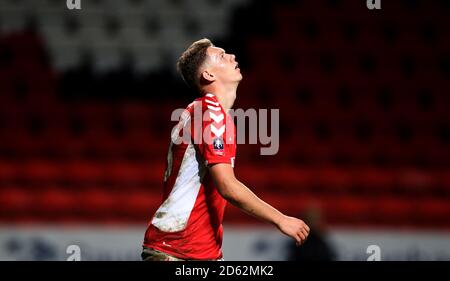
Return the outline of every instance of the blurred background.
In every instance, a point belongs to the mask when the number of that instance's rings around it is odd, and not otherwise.
[[[0,0],[0,260],[66,260],[71,254],[65,251],[69,245],[79,245],[82,260],[139,260],[142,242],[147,223],[161,201],[163,174],[170,132],[175,123],[170,121],[172,110],[184,107],[197,96],[183,84],[175,69],[176,58],[194,41],[206,37],[235,55],[244,76],[234,108],[280,109],[280,150],[275,156],[260,156],[260,145],[239,145],[235,170],[237,176],[263,199],[290,215],[303,217],[314,231],[305,246],[296,250],[289,240],[273,229],[229,205],[225,216],[224,255],[226,260],[367,260],[374,252],[367,248],[371,245],[379,246],[381,260],[450,260],[450,1],[381,0],[381,10],[368,10],[365,0],[303,0],[299,1],[229,0],[81,0],[81,9],[68,10],[65,0]]]

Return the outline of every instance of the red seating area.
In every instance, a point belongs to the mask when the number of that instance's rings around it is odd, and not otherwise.
[[[442,33],[436,44],[430,44],[401,20],[412,16],[408,10],[397,8],[394,15],[387,8],[382,17],[369,15],[367,10],[348,6],[346,1],[338,1],[342,6],[336,10],[321,1],[300,1],[299,4],[274,4],[272,18],[277,31],[273,35],[249,37],[245,47],[249,63],[239,90],[236,108],[280,108],[280,152],[273,156],[261,156],[257,145],[239,145],[235,172],[238,178],[268,202],[292,215],[299,215],[312,203],[317,203],[322,209],[329,224],[339,226],[450,227],[450,116],[447,108],[450,103],[448,75],[439,68],[439,57],[448,53],[450,42],[447,34]],[[26,33],[0,36],[0,223],[50,222],[65,223],[146,223],[161,201],[163,173],[171,128],[170,115],[172,110],[186,105],[175,101],[161,103],[141,102],[62,101],[56,94],[59,78],[45,62],[44,42],[34,35]],[[226,223],[256,223],[254,220],[230,205],[226,214]],[[449,20],[434,9],[425,10],[436,26]],[[387,23],[400,33],[393,41],[382,32]],[[398,5],[385,1],[382,5]]]
[[[429,4],[417,0],[415,9],[397,1],[384,2],[382,13],[367,10],[363,3],[359,5],[353,1],[286,1],[272,6],[274,32],[267,36],[260,35],[247,38],[246,53],[250,68],[245,74],[237,102],[242,107],[267,107],[280,109],[281,136],[279,153],[267,161],[269,166],[250,165],[235,172],[251,186],[255,186],[267,198],[295,215],[303,211],[309,201],[320,202],[330,224],[448,227],[450,203],[448,179],[450,163],[449,134],[450,117],[448,110],[450,86],[448,72],[438,61],[448,56],[449,38],[441,28],[450,24],[437,3]],[[257,163],[265,163],[255,149],[247,147],[248,151],[240,151]]]

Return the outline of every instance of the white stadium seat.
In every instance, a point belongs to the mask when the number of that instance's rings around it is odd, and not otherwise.
[[[204,37],[209,37],[214,40],[227,36],[227,30],[232,11],[236,6],[245,4],[250,0],[88,0],[81,1],[81,10],[67,10],[66,1],[49,0],[43,1],[22,0],[20,1],[0,1],[0,27],[5,31],[21,30],[25,27],[27,16],[34,16],[38,24],[37,28],[42,33],[50,52],[55,67],[60,70],[67,70],[78,65],[82,56],[82,52],[87,51],[93,54],[94,69],[99,72],[108,71],[120,66],[123,53],[129,53],[133,58],[135,71],[154,71],[165,64],[169,64],[173,66],[180,53],[194,40]],[[111,18],[117,22],[117,33],[110,36],[107,24]],[[72,23],[74,31],[70,32]]]

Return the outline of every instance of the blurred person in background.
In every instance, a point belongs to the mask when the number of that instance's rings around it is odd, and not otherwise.
[[[287,244],[288,253],[287,260],[294,261],[332,261],[336,259],[336,255],[334,247],[328,242],[325,222],[321,208],[316,205],[311,205],[306,208],[304,215],[305,220],[310,227],[310,231],[307,242],[300,248],[296,247],[290,240]]]
[[[147,261],[204,260],[222,260],[222,239],[223,233],[222,222],[227,201],[249,214],[274,225],[284,234],[294,239],[297,245],[301,245],[308,236],[309,228],[302,220],[285,215],[259,198],[248,188],[234,177],[234,167],[236,152],[236,130],[232,117],[228,114],[235,101],[237,88],[242,78],[235,56],[227,53],[221,48],[215,46],[206,38],[193,43],[180,57],[177,64],[177,69],[188,86],[198,91],[202,96],[189,105],[180,117],[179,122],[172,132],[165,175],[163,201],[149,223],[145,235],[141,257]],[[210,141],[204,140],[209,137]]]

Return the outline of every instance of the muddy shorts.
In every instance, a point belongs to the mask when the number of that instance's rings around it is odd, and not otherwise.
[[[143,261],[186,261],[188,260],[178,258],[168,254],[152,248],[144,247],[143,246],[143,250],[141,254],[141,257]],[[223,261],[223,258],[216,260],[219,261]]]
[[[141,254],[141,257],[143,261],[184,261],[184,259],[181,259],[168,254],[155,249],[144,247],[143,246],[143,250]]]

